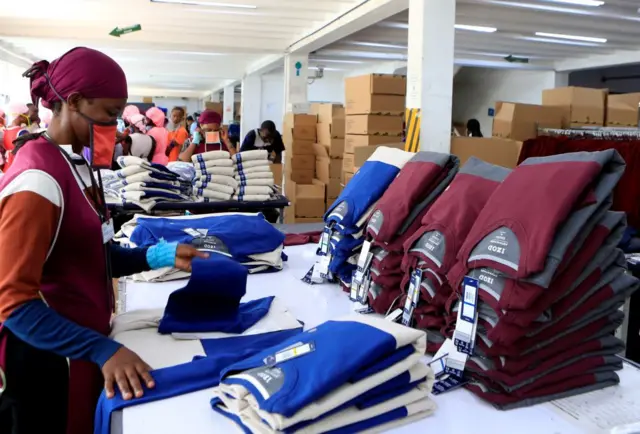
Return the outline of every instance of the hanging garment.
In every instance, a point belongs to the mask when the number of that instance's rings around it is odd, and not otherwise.
[[[542,288],[548,287],[565,255],[591,218],[599,211],[606,212],[606,202],[624,170],[624,163],[617,152],[611,150],[601,152],[568,154],[550,157],[529,159],[513,171],[500,185],[488,201],[474,224],[457,256],[457,262],[448,275],[453,287],[457,287],[470,269],[484,266],[493,268],[515,279],[528,279]],[[507,291],[500,300],[501,309],[527,309],[540,294]]]

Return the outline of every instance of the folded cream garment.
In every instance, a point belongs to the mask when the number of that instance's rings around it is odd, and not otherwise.
[[[210,175],[206,176],[201,176],[194,179],[194,185],[199,182],[201,183],[214,184],[222,184],[227,185],[234,188],[237,188],[238,182],[234,177],[222,175]]]
[[[252,150],[250,151],[246,151],[237,153],[231,157],[234,162],[242,161],[240,162],[255,160],[268,160],[268,152],[265,150]]]
[[[211,151],[203,153],[194,155],[191,158],[192,162],[197,163],[197,162],[222,159],[230,159],[230,153],[226,151]]]
[[[224,201],[230,200],[232,195],[228,193],[225,193],[209,189],[194,189],[194,195],[198,197],[214,199]]]
[[[273,198],[269,195],[243,195],[241,196],[236,194],[231,198],[234,200],[240,201],[255,202],[262,202],[271,200]]]
[[[213,166],[209,167],[205,167],[204,169],[196,168],[196,178],[205,176],[210,175],[221,175],[233,177],[236,172],[233,167],[219,166]]]
[[[224,184],[220,184],[209,182],[202,183],[200,182],[193,187],[193,194],[197,196],[198,195],[202,195],[201,192],[203,190],[208,190],[230,195],[234,194],[235,190],[234,188]]]
[[[250,160],[248,161],[243,161],[240,163],[236,163],[236,168],[240,168],[247,169],[255,167],[262,167],[264,166],[271,167],[271,163],[267,160]]]

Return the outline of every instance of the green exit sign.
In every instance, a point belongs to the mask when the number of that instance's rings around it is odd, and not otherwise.
[[[108,34],[115,37],[119,37],[122,35],[135,32],[142,30],[141,26],[140,24],[136,24],[131,26],[125,27],[116,27]]]

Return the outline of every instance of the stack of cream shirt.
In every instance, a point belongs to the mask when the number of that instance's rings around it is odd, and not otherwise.
[[[361,315],[353,315],[341,319],[329,321],[283,342],[241,362],[235,363],[222,371],[220,385],[214,389],[214,397],[211,402],[213,410],[229,418],[245,432],[266,434],[285,432],[308,433],[343,432],[380,432],[427,417],[434,412],[436,405],[429,397],[434,381],[433,371],[421,361],[426,345],[426,333],[382,319]]]
[[[232,157],[235,171],[234,173],[235,179],[238,183],[238,187],[232,199],[242,201],[267,201],[273,198],[276,192],[271,164],[268,158],[268,152],[265,150],[253,150],[237,153]]]
[[[212,151],[192,156],[192,161],[195,168],[195,176],[193,180],[193,195],[195,200],[201,202],[222,201],[226,201],[230,200],[236,191],[238,183],[234,177],[235,172],[234,163],[231,159],[228,151]]]

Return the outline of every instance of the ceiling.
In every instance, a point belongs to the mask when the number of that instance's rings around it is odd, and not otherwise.
[[[456,61],[457,65],[543,69],[553,69],[556,62],[602,54],[609,54],[624,50],[640,50],[640,0],[602,0],[606,3],[598,7],[590,7],[564,3],[560,0],[457,0],[457,24],[495,28],[496,32],[488,33],[457,29],[455,39]],[[315,64],[330,66],[338,60],[348,61],[341,68],[361,68],[356,61],[406,61],[408,32],[408,11],[399,14],[317,51],[313,55]],[[607,39],[606,43],[589,41],[574,41],[546,36],[536,36],[537,32]],[[507,62],[504,58],[510,55],[530,59],[528,64]]]
[[[291,44],[362,2],[361,0],[219,0],[218,6],[204,5],[213,1],[184,0],[198,5],[155,3],[149,0],[30,0],[27,8],[20,2],[3,2],[0,12],[0,50],[7,51],[27,64],[34,60],[45,59],[52,60],[75,46],[81,45],[99,49],[111,56],[123,66],[129,82],[131,95],[201,97],[208,92],[242,77],[247,67],[265,56],[283,53]],[[136,25],[142,25],[142,31],[124,35],[118,38],[108,34],[116,27]]]

